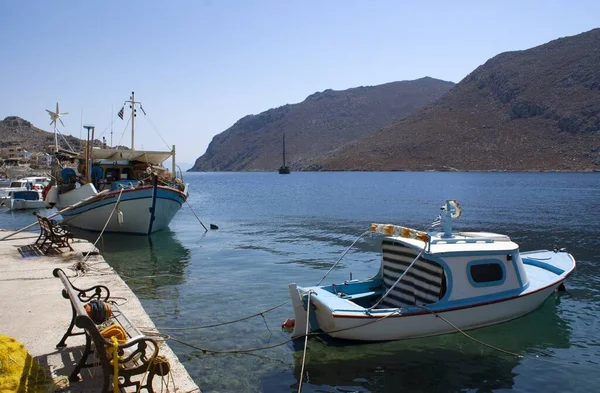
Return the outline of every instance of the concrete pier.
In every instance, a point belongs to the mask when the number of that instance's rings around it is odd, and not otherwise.
[[[23,344],[36,361],[51,372],[53,376],[68,376],[74,368],[82,353],[85,340],[83,336],[68,337],[66,348],[57,349],[56,345],[66,331],[71,318],[71,307],[69,301],[61,296],[63,286],[60,280],[52,276],[53,268],[62,268],[76,286],[84,288],[99,284],[107,286],[111,292],[111,297],[118,297],[121,309],[136,326],[154,329],[154,325],[134,293],[100,255],[93,255],[85,262],[89,269],[85,274],[78,273],[71,268],[84,260],[84,254],[93,249],[93,245],[85,240],[75,239],[72,245],[75,251],[69,251],[67,247],[60,253],[51,255],[31,256],[23,253],[37,238],[37,234],[30,232],[21,232],[0,243],[0,333],[14,338]],[[161,342],[159,353],[168,358],[171,368],[170,377],[154,377],[154,392],[175,392],[188,393],[200,391],[176,356],[165,342]],[[66,391],[73,392],[99,392],[102,386],[102,367],[94,367],[82,370],[82,381],[70,383]],[[0,230],[0,240],[13,231]],[[135,388],[128,388],[126,392],[135,392]]]

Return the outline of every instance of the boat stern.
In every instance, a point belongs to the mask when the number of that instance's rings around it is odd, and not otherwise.
[[[304,335],[306,331],[307,319],[307,313],[304,307],[302,296],[298,288],[296,283],[290,283],[289,286],[289,292],[291,300],[294,313],[295,322],[294,329],[292,333],[292,337],[295,338]],[[311,331],[310,326],[308,328],[309,332]]]

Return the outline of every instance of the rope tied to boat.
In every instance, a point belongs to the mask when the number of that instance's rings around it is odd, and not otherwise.
[[[436,317],[439,318],[460,333],[471,340],[479,344],[500,352],[519,358],[524,358],[524,356],[495,346],[484,342],[475,338],[464,331],[444,317],[435,311],[428,308],[428,307],[421,305],[416,305],[415,303],[415,307],[417,307],[427,311],[432,314]]]
[[[366,231],[360,235],[342,254],[326,273],[319,281],[316,285],[320,285],[321,283],[337,265],[344,257],[350,250],[361,238],[370,233],[370,231]]]
[[[298,393],[300,393],[302,389],[304,371],[306,356],[309,331],[310,323],[309,325],[310,312],[311,296],[314,291],[309,289],[308,293],[307,304],[306,314],[307,313],[306,319],[306,323],[304,339],[305,339],[304,344],[304,348],[303,352],[302,363],[299,381]]]
[[[108,225],[113,215],[117,209],[121,198],[124,187],[123,185],[120,185],[120,191],[116,202],[103,228],[95,242],[93,243],[92,248],[88,251],[83,260],[84,264],[87,261],[91,253],[95,250],[96,250],[96,246],[98,242],[102,237],[102,236]]]

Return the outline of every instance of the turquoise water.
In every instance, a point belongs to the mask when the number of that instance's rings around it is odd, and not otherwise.
[[[423,229],[433,221],[445,199],[459,199],[464,214],[454,227],[461,230],[483,230],[506,233],[526,250],[564,246],[578,259],[578,269],[567,283],[567,292],[550,297],[540,309],[518,320],[470,332],[475,338],[524,356],[518,359],[482,346],[458,334],[417,340],[353,345],[310,338],[302,392],[598,392],[600,355],[600,225],[600,173],[419,173],[397,172],[392,173],[294,173],[284,176],[273,173],[205,173],[185,174],[191,188],[190,206],[206,226],[213,222],[220,228],[206,233],[186,204],[167,230],[155,233],[151,238],[105,236],[99,244],[108,263],[115,267],[138,296],[158,327],[192,327],[234,320],[269,308],[288,300],[288,283],[315,285],[346,249],[373,222],[388,222]],[[300,375],[303,342],[276,345],[290,338],[279,326],[287,318],[293,316],[289,303],[260,317],[214,328],[164,332],[195,347],[219,351],[275,346],[253,354],[211,354],[174,341],[168,342],[203,392],[297,392]],[[379,264],[375,242],[368,238],[357,243],[324,283],[373,276]],[[32,221],[31,213],[0,213],[0,227],[16,229]]]

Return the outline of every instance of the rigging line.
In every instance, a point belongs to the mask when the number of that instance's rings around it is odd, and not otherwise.
[[[309,327],[310,327],[309,323],[310,313],[310,305],[311,295],[313,291],[309,289],[307,303],[307,308],[306,312],[307,312],[306,322],[304,347],[303,352],[302,363],[299,381],[298,393],[300,393],[302,389],[304,371],[306,356],[308,340]]]
[[[217,327],[238,322],[252,318],[257,316],[262,315],[278,308],[290,302],[292,300],[288,300],[284,302],[272,307],[254,314],[230,321],[215,324],[200,326],[189,327],[173,328],[174,327],[157,328],[155,329],[162,331],[183,331],[201,329],[208,328]]]
[[[116,121],[117,120],[112,120],[110,124],[106,127],[104,129],[96,138],[100,138],[106,133],[109,131]]]
[[[119,204],[122,193],[124,189],[124,187],[123,186],[119,187],[121,188],[116,202],[103,228],[95,242],[93,244],[93,249],[90,249],[86,255],[83,260],[83,262],[86,262],[92,252],[96,249],[96,245],[102,236],[108,224]]]
[[[168,149],[170,150],[171,148],[158,131],[157,127],[154,124],[148,115],[144,112],[143,112],[148,121],[156,133],[163,142],[167,148]]]
[[[126,124],[125,124],[123,132],[122,131],[121,136],[117,145],[118,146],[122,146],[122,140],[126,132],[131,120],[131,116],[129,116]]]
[[[357,242],[364,236],[370,232],[366,231],[358,237],[344,252],[340,257],[327,272],[316,285],[320,285],[321,283],[329,274],[341,260]]]
[[[65,136],[57,129],[58,130],[56,130],[59,135],[60,135],[63,140],[67,145],[71,151],[75,151],[74,150],[67,140]]]

